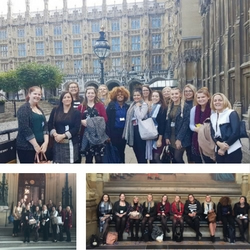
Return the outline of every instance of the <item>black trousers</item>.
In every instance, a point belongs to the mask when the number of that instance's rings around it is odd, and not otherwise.
[[[48,240],[49,230],[49,222],[46,222],[44,226],[41,222],[40,226],[41,224],[41,230],[43,233],[43,240],[46,241]]]
[[[141,224],[141,229],[142,237],[146,228],[146,223],[148,223],[148,229],[149,235],[151,238],[151,234],[153,229],[153,222],[155,218],[153,217],[147,217],[145,216],[142,221]]]
[[[14,220],[13,224],[14,224],[13,230],[13,234],[18,234],[19,229],[18,228],[20,224],[20,220]]]
[[[186,217],[185,215],[185,220],[188,225],[195,231],[197,235],[199,234],[200,222],[200,221],[199,217],[191,217],[187,215]]]
[[[112,144],[116,147],[119,153],[119,158],[120,156],[121,163],[125,163],[125,154],[126,140],[122,138],[123,130],[125,129],[121,128],[115,128],[112,132],[111,139]]]
[[[126,224],[126,215],[122,216],[124,217],[120,217],[116,216],[115,218],[116,222],[115,221],[116,231],[120,237],[121,237],[124,231]]]
[[[219,163],[241,163],[242,159],[242,151],[240,147],[239,149],[238,149],[230,154],[229,155],[226,151],[225,155],[221,156],[216,152],[216,162]]]
[[[141,137],[139,133],[138,125],[136,126],[134,126],[134,142],[133,149],[138,163],[147,163],[147,160],[145,158],[146,142],[146,141],[141,139]]]
[[[29,225],[25,225],[27,226],[24,226],[24,240],[27,241],[25,240],[29,241],[30,239],[30,229]]]
[[[69,242],[71,241],[71,237],[70,228],[69,227],[65,227],[65,230],[67,238],[66,241]]]
[[[245,219],[235,218],[235,220],[238,225],[241,237],[244,237],[244,234],[248,227],[248,219]]]
[[[224,215],[226,216],[222,216],[221,219],[223,226],[223,237],[227,237],[228,235],[228,229],[227,225],[230,224],[228,225],[235,229],[235,223],[233,217],[234,216],[228,215]]]
[[[57,224],[52,224],[53,240],[57,240]]]

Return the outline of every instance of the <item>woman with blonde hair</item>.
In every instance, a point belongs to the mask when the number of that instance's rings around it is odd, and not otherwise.
[[[183,155],[185,148],[191,145],[191,132],[189,128],[190,114],[190,107],[184,101],[182,97],[182,91],[178,88],[172,88],[171,91],[171,103],[169,103],[167,112],[166,121],[165,137],[167,146],[169,144],[174,156],[173,163],[184,163],[183,159]]]
[[[105,84],[101,84],[98,88],[98,97],[103,103],[105,107],[106,109],[110,101],[109,92],[108,88]]]
[[[204,218],[207,222],[209,226],[210,236],[211,236],[211,240],[214,244],[215,240],[216,222],[216,216],[215,219],[213,221],[209,221],[208,218],[209,214],[214,213],[216,212],[216,208],[215,204],[212,200],[210,195],[206,195],[205,202],[202,203],[202,209]]]
[[[171,87],[167,86],[168,87],[164,87],[162,90],[162,92],[165,102],[165,104],[168,105],[171,99],[170,96],[171,98]]]
[[[190,122],[189,126],[192,131],[193,131],[192,138],[192,143],[191,147],[192,151],[192,159],[193,159],[195,163],[202,163],[202,159],[203,159],[205,163],[213,163],[215,162],[208,157],[204,155],[201,156],[199,148],[198,139],[198,135],[199,129],[200,127],[207,118],[210,118],[211,112],[210,103],[210,99],[211,97],[209,92],[207,88],[203,87],[196,92],[195,95],[194,101],[195,105],[191,110],[190,115]]]
[[[212,113],[210,118],[212,126],[211,131],[212,137],[216,145],[216,163],[241,163],[242,157],[242,151],[241,149],[242,145],[240,141],[240,121],[237,112],[233,110],[229,101],[225,95],[221,93],[216,93],[212,96],[211,103],[211,109],[215,112]]]
[[[118,150],[121,162],[121,163],[125,163],[125,155],[124,150],[125,152],[126,141],[122,136],[126,120],[126,116],[129,105],[125,103],[129,98],[130,95],[128,90],[124,87],[122,86],[120,87],[116,87],[111,90],[110,95],[111,102],[109,103],[107,108],[106,110],[108,119],[107,126],[107,133],[110,138],[112,143]]]

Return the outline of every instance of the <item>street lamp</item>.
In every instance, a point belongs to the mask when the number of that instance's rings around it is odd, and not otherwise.
[[[100,36],[98,40],[96,42],[94,46],[94,53],[96,54],[99,59],[99,60],[101,67],[101,84],[104,84],[104,67],[103,65],[105,58],[109,56],[110,52],[110,46],[108,42],[105,38],[105,35],[104,28],[102,25],[100,32],[99,31]]]

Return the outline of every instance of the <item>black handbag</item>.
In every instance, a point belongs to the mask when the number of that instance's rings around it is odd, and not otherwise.
[[[161,162],[164,163],[172,163],[173,157],[173,155],[170,149],[170,146],[165,146],[163,150],[162,156],[161,158]]]
[[[240,121],[240,138],[248,138],[249,137],[246,130],[246,126],[245,121]]]

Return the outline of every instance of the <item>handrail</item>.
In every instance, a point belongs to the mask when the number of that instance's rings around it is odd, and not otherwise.
[[[3,135],[8,134],[8,140],[10,140],[10,134],[18,131],[18,128],[13,128],[15,129],[11,129],[0,131],[0,135]]]

